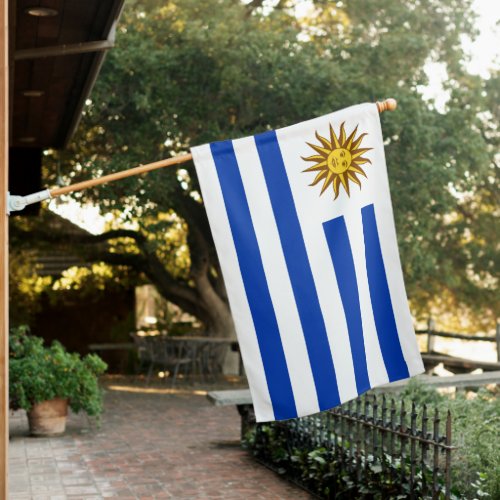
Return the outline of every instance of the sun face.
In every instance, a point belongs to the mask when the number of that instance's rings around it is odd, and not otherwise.
[[[307,157],[302,157],[303,160],[315,163],[302,172],[317,172],[315,179],[309,186],[314,186],[323,180],[323,185],[320,194],[321,196],[331,185],[335,195],[334,200],[339,196],[341,186],[343,187],[348,196],[350,196],[350,191],[349,182],[353,182],[362,187],[357,175],[367,176],[360,165],[372,162],[368,159],[363,157],[362,155],[373,148],[360,148],[361,143],[366,133],[356,136],[358,125],[347,138],[346,130],[342,122],[338,138],[330,124],[330,136],[329,140],[321,136],[316,131],[316,137],[322,145],[316,145],[307,143],[317,154]]]

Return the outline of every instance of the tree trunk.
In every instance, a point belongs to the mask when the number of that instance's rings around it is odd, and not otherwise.
[[[206,275],[194,280],[197,289],[200,294],[204,307],[209,314],[211,322],[207,325],[207,329],[211,335],[237,339],[236,336],[233,319],[228,304],[215,291],[212,285]]]

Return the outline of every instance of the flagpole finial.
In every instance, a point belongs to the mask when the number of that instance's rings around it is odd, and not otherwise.
[[[382,102],[378,101],[376,103],[379,113],[381,113],[385,111],[394,111],[397,107],[397,103],[396,99],[392,98],[390,98],[383,101]]]

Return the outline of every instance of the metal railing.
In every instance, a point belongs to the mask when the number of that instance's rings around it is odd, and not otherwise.
[[[410,498],[450,498],[451,480],[451,415],[448,411],[443,423],[437,408],[431,416],[425,404],[418,408],[413,402],[408,412],[403,401],[389,400],[384,396],[378,398],[372,395],[368,395],[317,415],[269,424],[256,424],[253,447],[256,457],[270,467],[287,469],[283,455],[291,456],[320,449],[325,451],[331,465],[330,470],[338,477],[350,477],[356,483],[390,485],[391,494],[383,498],[401,495]],[[273,458],[276,454],[277,442],[284,447],[279,464],[273,464]],[[333,480],[329,497],[334,498],[335,480]],[[266,452],[266,440],[274,449]],[[297,482],[297,470],[289,474]],[[269,432],[274,433],[273,442],[269,442]],[[308,489],[312,489],[310,484],[304,484]]]

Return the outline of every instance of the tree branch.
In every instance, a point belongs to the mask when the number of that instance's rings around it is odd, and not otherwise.
[[[146,264],[146,260],[141,256],[137,254],[127,254],[104,252],[96,252],[88,255],[88,260],[95,262],[104,262],[111,265],[122,265],[131,267],[136,270],[140,272],[144,270]]]
[[[159,261],[155,262],[141,255],[104,252],[97,252],[89,254],[89,260],[94,261],[100,261],[112,265],[124,265],[129,266],[139,272],[143,272],[158,289],[162,296],[181,307],[185,311],[195,316],[205,323],[210,323],[210,318],[204,309],[200,308],[200,300],[195,290],[187,285],[182,285],[166,272],[163,266],[158,267]]]
[[[139,244],[143,244],[147,241],[144,235],[138,231],[123,229],[119,229],[117,230],[112,230],[96,235],[92,235],[88,237],[89,241],[93,243],[96,242],[107,241],[111,239],[126,238],[130,238],[135,240]],[[82,242],[85,242],[85,238],[82,237]]]

